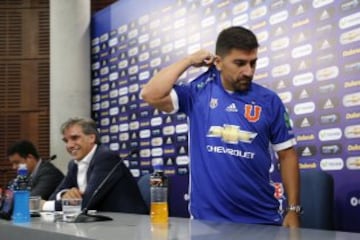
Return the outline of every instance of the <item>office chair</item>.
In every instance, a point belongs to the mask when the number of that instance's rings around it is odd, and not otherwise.
[[[150,208],[150,174],[145,174],[139,178],[137,183],[141,194],[143,199],[147,206],[149,210]]]
[[[303,207],[304,211],[301,217],[301,226],[305,228],[312,228],[328,230],[334,230],[333,221],[334,193],[334,183],[333,179],[331,175],[323,171],[319,170],[301,170],[300,174],[301,192],[300,190],[301,198],[301,204]]]

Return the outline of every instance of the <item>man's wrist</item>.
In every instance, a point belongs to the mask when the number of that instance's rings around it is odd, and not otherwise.
[[[286,209],[287,212],[293,212],[299,215],[301,215],[303,212],[303,207],[301,205],[289,204],[287,208]]]

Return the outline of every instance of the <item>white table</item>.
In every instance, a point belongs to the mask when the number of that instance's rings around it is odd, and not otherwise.
[[[113,221],[86,223],[69,223],[54,221],[50,216],[33,218],[29,224],[15,224],[10,221],[0,220],[0,240],[28,240],[32,239],[41,240],[77,240],[84,239],[111,240],[124,239],[129,240],[133,239],[140,240],[151,239],[162,240],[166,239],[216,240],[244,239],[249,240],[280,240],[284,239],[299,240],[307,240],[311,239],[318,240],[360,240],[360,234],[356,233],[317,230],[309,229],[299,229],[293,230],[281,227],[264,225],[254,225],[227,223],[217,223],[204,221],[192,220],[185,218],[170,218],[168,226],[151,226],[149,216],[143,215],[116,213],[101,213],[113,218]]]

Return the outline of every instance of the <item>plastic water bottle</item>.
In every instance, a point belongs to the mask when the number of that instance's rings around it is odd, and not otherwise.
[[[30,181],[28,176],[28,172],[26,164],[20,164],[18,168],[17,175],[17,176],[13,184],[14,196],[14,207],[13,212],[12,219],[14,223],[25,223],[30,222],[30,211],[29,207],[30,187]]]
[[[168,223],[168,203],[167,199],[168,195],[168,179],[165,175],[163,169],[163,165],[158,164],[154,166],[154,171],[151,176],[150,179],[151,204],[150,209],[151,223]]]

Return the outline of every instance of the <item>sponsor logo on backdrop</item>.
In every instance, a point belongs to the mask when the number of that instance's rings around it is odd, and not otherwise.
[[[339,104],[339,100],[333,97],[331,99],[329,98],[325,99],[321,99],[319,102],[319,104],[322,108],[323,110],[332,109],[338,106]]]
[[[340,29],[346,29],[360,24],[360,12],[356,12],[356,13],[346,16],[340,19],[339,24]]]
[[[272,25],[278,24],[287,20],[289,16],[289,14],[287,10],[282,10],[284,11],[281,11],[277,13],[270,15],[269,22]]]
[[[315,155],[316,155],[317,151],[316,146],[314,145],[311,145],[307,146],[297,147],[297,152],[298,156],[305,157],[311,157]]]
[[[356,62],[346,63],[344,66],[344,68],[345,72],[350,73],[352,73],[360,71],[360,61],[358,61]]]
[[[296,137],[296,138],[298,142],[307,141],[315,140],[315,138],[314,134],[298,134]]]
[[[340,170],[344,168],[344,163],[343,159],[339,158],[328,158],[324,159],[321,159],[320,162],[320,166],[322,170],[327,171],[331,171]]]
[[[360,80],[350,80],[352,81],[348,81],[344,82],[344,88],[355,88],[360,87]]]
[[[301,100],[303,99],[307,99],[311,97],[312,95],[312,89],[301,89],[299,90],[298,90],[294,93],[297,95],[297,99]]]
[[[347,126],[344,131],[344,134],[346,138],[351,139],[356,138],[360,138],[360,123],[359,125],[355,125]]]
[[[314,122],[314,117],[310,116],[302,118],[296,120],[295,123],[295,127],[298,128],[305,128],[313,126],[315,121]]]
[[[343,106],[347,107],[351,107],[360,106],[360,92],[355,92],[357,93],[353,93],[344,95],[342,100]]]
[[[100,136],[102,137],[100,138],[102,143],[106,143],[105,144],[110,142],[110,137],[107,135],[102,135],[104,136]]]
[[[342,130],[339,128],[332,128],[330,129],[323,129],[319,131],[318,136],[321,141],[328,141],[337,140],[341,139],[342,135]]]
[[[295,48],[291,51],[291,55],[293,59],[301,58],[307,56],[311,54],[313,50],[313,48],[311,44],[306,44]]]
[[[119,132],[119,128],[118,125],[111,125],[110,128],[110,133],[118,133]]]
[[[320,8],[325,6],[333,2],[335,0],[315,0],[312,2],[312,6],[315,8]]]
[[[290,41],[289,37],[286,36],[271,42],[270,49],[275,52],[277,51],[287,49],[285,48],[289,47]]]
[[[178,167],[177,172],[178,175],[187,175],[188,173],[188,168],[184,167]]]
[[[331,84],[327,84],[319,86],[319,88],[318,88],[320,93],[329,93],[333,92],[337,89],[339,88],[337,87],[336,83],[329,83]]]
[[[289,90],[288,92],[278,93],[278,94],[280,98],[284,104],[291,102],[292,98],[292,94]]]
[[[331,53],[323,55],[319,55],[317,58],[317,62],[320,64],[327,64],[331,62],[333,62],[333,61],[335,57],[335,55]]]
[[[112,151],[118,151],[119,149],[119,144],[117,143],[111,143],[109,147]]]
[[[315,103],[313,102],[306,102],[304,103],[300,103],[295,105],[294,108],[294,113],[297,115],[307,114],[311,113],[315,111]]]
[[[322,146],[321,144],[320,150],[321,148],[321,153],[325,155],[327,155],[340,154],[342,151],[342,145],[338,144],[323,144]]]
[[[318,161],[313,160],[313,162],[305,161],[307,162],[300,162],[299,164],[299,168],[302,169],[316,169],[317,167],[317,163]]]
[[[177,157],[176,158],[176,164],[180,166],[184,165],[188,165],[189,163],[189,157],[187,156],[179,156]]]
[[[353,192],[354,195],[350,195],[349,202],[352,207],[360,207],[360,193],[358,192],[354,194]]]
[[[342,34],[341,33],[340,39],[340,43],[343,45],[349,44],[355,42],[360,41],[360,28],[359,28],[348,31]]]
[[[292,81],[294,86],[299,86],[309,84],[313,82],[314,78],[314,77],[313,73],[309,72],[308,73],[304,73],[300,75],[295,75],[295,76]]]
[[[346,120],[359,119],[360,117],[360,112],[353,112],[349,113],[345,113],[347,114],[345,116]]]
[[[360,151],[360,145],[358,144],[349,144],[347,147],[347,149],[349,152]]]
[[[351,157],[348,157],[346,160],[346,165],[348,169],[355,170],[360,170],[360,156],[355,156]]]
[[[317,81],[326,81],[338,77],[339,73],[339,68],[336,66],[331,66],[333,67],[329,67],[321,69],[316,72],[316,77]]]
[[[159,117],[152,118],[150,122],[150,124],[152,127],[157,126],[161,126],[163,124],[163,120],[162,117],[159,116]]]

